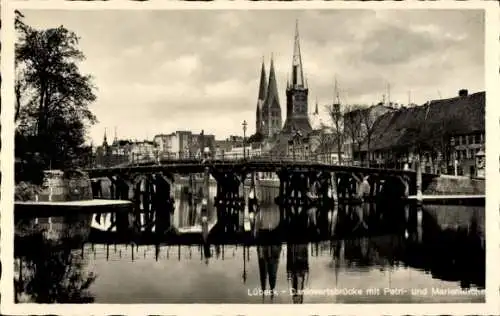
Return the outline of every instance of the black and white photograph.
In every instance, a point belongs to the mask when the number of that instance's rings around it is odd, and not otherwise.
[[[11,276],[13,307],[35,304],[135,305],[148,304],[281,304],[341,304],[345,305],[473,303],[487,307],[487,254],[486,221],[486,114],[493,99],[487,95],[487,4],[476,8],[391,8],[387,6],[360,8],[294,8],[238,9],[233,6],[223,9],[109,9],[42,8],[10,7],[13,48],[12,122],[13,229],[9,229],[2,213],[2,248],[8,238],[13,244],[12,268],[5,265],[2,281]]]

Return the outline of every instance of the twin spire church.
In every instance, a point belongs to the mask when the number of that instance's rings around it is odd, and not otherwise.
[[[308,90],[307,83],[304,76],[300,48],[299,31],[298,33],[298,22],[296,25],[291,78],[288,79],[286,90],[286,119],[284,125],[282,123],[281,108],[279,100],[274,65],[273,57],[271,57],[269,76],[269,81],[267,81],[264,60],[262,65],[259,90],[256,113],[256,132],[266,138],[273,138],[280,134],[291,135],[294,131],[299,131],[304,135],[309,134],[312,130],[308,115]],[[316,116],[317,114],[317,104],[316,106]]]

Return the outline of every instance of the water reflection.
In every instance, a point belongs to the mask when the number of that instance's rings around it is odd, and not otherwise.
[[[65,218],[60,217],[44,218],[33,220],[21,220],[17,222],[16,229],[15,254],[15,272],[14,285],[16,302],[57,303],[89,303],[95,301],[89,289],[96,278],[95,273],[86,271],[86,259],[76,249],[82,246],[88,236],[90,228],[90,216],[69,216]]]
[[[288,244],[287,247],[287,261],[286,265],[287,273],[287,279],[290,284],[291,288],[290,294],[291,294],[293,303],[303,303],[303,293],[304,287],[309,271],[309,259],[308,244]]]
[[[257,246],[257,250],[259,271],[260,282],[261,288],[263,292],[263,296],[267,295],[273,298],[275,294],[275,290],[277,277],[277,273],[282,247],[281,245],[267,245],[263,246]],[[269,288],[266,288],[267,280],[269,284]]]
[[[255,232],[258,240],[241,244],[231,240],[217,239],[204,244],[177,245],[167,244],[160,240],[155,243],[129,239],[136,244],[114,244],[103,239],[96,243],[89,231],[89,216],[58,218],[16,219],[16,273],[15,284],[17,301],[48,302],[69,302],[140,303],[148,302],[163,303],[259,303],[360,302],[367,299],[324,295],[309,295],[301,290],[309,288],[364,288],[397,286],[407,288],[424,287],[485,288],[484,207],[448,206],[427,206],[423,209],[394,202],[387,204],[337,205],[332,209],[282,209],[263,198],[256,215]],[[178,200],[173,218],[175,227],[187,227],[199,224],[196,195],[179,188],[176,192]],[[256,287],[262,291],[256,297],[247,295],[248,289]],[[145,293],[138,296],[134,294],[137,287]],[[463,301],[472,300],[464,296]],[[119,281],[120,287],[113,287]]]

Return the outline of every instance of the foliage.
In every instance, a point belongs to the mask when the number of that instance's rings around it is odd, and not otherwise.
[[[339,164],[342,164],[342,149],[345,138],[344,125],[344,117],[342,109],[340,103],[335,103],[337,104],[332,104],[327,106],[328,115],[332,123],[331,128],[333,137],[337,146],[337,151],[339,160]]]
[[[368,155],[367,160],[368,166],[370,166],[371,152],[371,144],[375,130],[375,124],[379,116],[374,113],[373,108],[367,108],[366,110],[360,111],[362,126],[363,124],[364,134],[364,141],[366,142]]]
[[[40,186],[34,184],[23,182],[21,182],[15,185],[15,200],[18,201],[35,201],[36,197],[36,195],[40,193],[42,191],[41,190]]]
[[[256,133],[252,135],[249,137],[247,142],[250,143],[256,143],[261,142],[265,139],[264,138],[263,134],[256,132]]]
[[[84,55],[78,48],[78,36],[62,26],[44,30],[36,30],[23,23],[21,13],[16,13],[16,28],[19,34],[19,40],[16,44],[16,81],[15,85],[16,107],[17,139],[24,139],[22,151],[17,152],[21,155],[28,153],[38,153],[44,163],[44,167],[61,168],[72,166],[77,163],[77,159],[88,152],[84,145],[86,129],[97,121],[95,117],[88,107],[96,98],[91,76],[80,74],[78,63],[84,59]]]
[[[355,104],[351,105],[345,105],[344,124],[345,133],[345,137],[352,142],[352,157],[354,157],[356,151],[360,151],[362,145],[366,138],[367,131],[365,125],[364,126],[365,121],[364,116],[367,111],[368,107],[362,105]]]

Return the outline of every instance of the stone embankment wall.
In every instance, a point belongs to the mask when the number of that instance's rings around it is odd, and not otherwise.
[[[92,199],[91,183],[88,174],[75,170],[62,172],[62,171],[55,170],[53,171],[44,171],[44,181],[42,185],[42,190],[39,195],[39,201],[74,201]]]
[[[467,177],[459,176],[454,176],[442,175],[439,177],[434,179],[428,187],[424,190],[423,194],[426,195],[485,195],[485,179],[475,179]]]
[[[53,170],[49,171],[45,171],[42,185],[38,185],[24,182],[17,183],[15,190],[15,201],[48,201],[52,202],[85,200],[92,199],[92,193],[90,180],[87,173],[76,170],[61,171],[59,170]],[[86,214],[77,214],[70,218],[60,217],[42,217],[19,221],[15,223],[15,232],[17,237],[34,235],[38,233],[45,232],[47,238],[54,240],[58,239],[63,236],[79,237],[82,239],[86,238],[90,230],[91,215]]]

